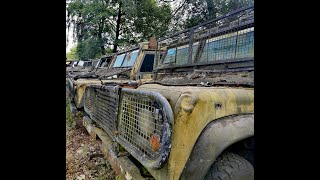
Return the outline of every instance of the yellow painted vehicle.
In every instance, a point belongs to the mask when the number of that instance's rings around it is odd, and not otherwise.
[[[87,115],[84,119],[84,124],[90,134],[97,135],[102,141],[102,147],[114,169],[121,174],[124,179],[134,179],[153,178],[159,180],[196,180],[200,179],[213,180],[236,180],[240,179],[249,180],[254,180],[254,161],[253,157],[254,143],[254,48],[254,11],[253,7],[245,7],[218,18],[165,38],[157,39],[157,50],[153,72],[153,80],[143,83],[136,89],[123,88],[117,85],[91,85],[87,86],[84,97],[84,109]],[[133,166],[127,166],[132,161]],[[135,172],[131,169],[140,169]],[[161,55],[162,51],[166,53]]]
[[[94,84],[118,84],[123,87],[134,88],[140,83],[145,82],[152,80],[152,76],[153,66],[155,54],[155,44],[149,45],[152,40],[149,42],[145,42],[141,43],[137,46],[131,48],[117,53],[118,54],[112,54],[104,57],[106,60],[106,64],[102,63],[102,67],[97,67],[93,70],[89,72],[78,74],[74,76],[70,76],[67,79],[67,92],[69,92],[69,96],[71,97],[71,101],[77,109],[83,108],[83,95],[85,91],[87,85]]]

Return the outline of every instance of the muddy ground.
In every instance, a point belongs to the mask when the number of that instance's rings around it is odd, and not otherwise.
[[[67,116],[66,141],[66,180],[111,180],[118,179],[115,174],[110,165],[105,159],[100,149],[101,143],[97,140],[95,143],[90,137],[86,130],[81,123],[81,115],[71,119],[71,118]]]

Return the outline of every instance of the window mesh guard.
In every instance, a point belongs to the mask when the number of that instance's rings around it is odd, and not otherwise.
[[[244,61],[253,60],[254,56],[254,8],[253,6],[242,8],[215,19],[167,37],[158,39],[158,49],[168,49],[164,56],[160,60],[159,51],[157,52],[156,63],[157,69],[165,68],[169,66],[174,67],[208,64],[228,62],[243,60]]]

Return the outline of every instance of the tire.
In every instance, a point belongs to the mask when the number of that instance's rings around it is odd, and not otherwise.
[[[219,156],[210,168],[204,179],[205,180],[254,180],[254,169],[252,165],[246,160],[238,155],[229,152],[225,152]]]

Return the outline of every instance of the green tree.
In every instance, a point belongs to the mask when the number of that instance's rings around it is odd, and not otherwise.
[[[70,49],[70,52],[66,53],[67,59],[68,60],[72,60],[79,59],[78,55],[77,57],[77,52],[75,51],[77,51],[76,47],[74,47]]]
[[[173,24],[171,24],[171,31],[175,31],[184,29],[189,28],[198,24],[225,14],[229,12],[237,9],[247,5],[252,5],[254,1],[252,0],[183,0],[178,6],[172,15],[173,20]]]
[[[139,42],[149,40],[150,37],[155,36],[160,37],[165,35],[171,20],[171,7],[167,4],[159,4],[154,0],[130,0],[132,1],[124,0],[116,0],[118,9],[117,10],[116,25],[115,32],[114,47],[113,52],[116,52],[118,45],[125,47],[135,44]]]
[[[78,42],[77,49],[77,53],[81,60],[82,59],[95,58],[97,54],[105,54],[105,44],[110,43],[108,38],[104,35],[111,30],[112,23],[110,19],[115,13],[113,9],[108,7],[112,5],[111,1],[105,0],[75,0],[68,4],[67,11],[68,14],[67,25],[74,23],[75,27],[75,31],[74,33]]]
[[[78,43],[77,48],[76,54],[80,57],[82,57],[79,59],[91,59],[100,57],[102,55],[100,47],[102,46],[102,42],[97,39],[92,38],[88,38],[83,41]]]
[[[106,52],[105,47],[109,48],[112,44],[113,48],[113,52],[116,52],[119,46],[122,48],[143,41],[147,40],[152,36],[160,37],[166,34],[171,18],[171,12],[170,7],[166,4],[159,5],[155,0],[133,0],[129,1],[125,0],[74,0],[68,4],[67,11],[68,15],[67,22],[68,28],[71,23],[75,24],[75,29],[74,33],[78,42],[77,53],[81,59],[92,58],[97,56],[97,54],[105,54]]]
[[[135,34],[137,41],[147,41],[151,36],[161,37],[167,34],[168,30],[168,26],[170,25],[171,19],[171,7],[167,4],[159,4],[154,0],[132,0],[131,4],[127,3],[127,13],[133,23],[132,29]]]

